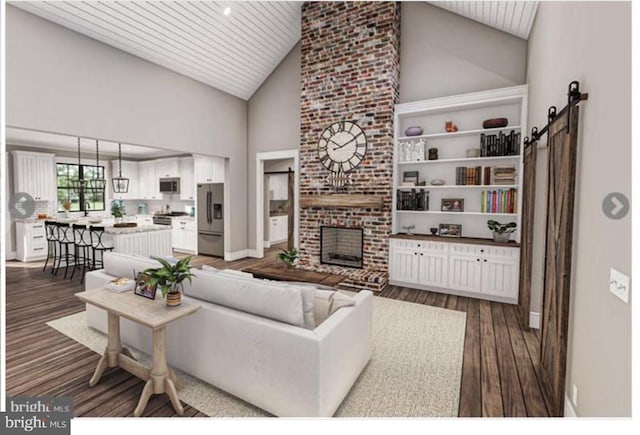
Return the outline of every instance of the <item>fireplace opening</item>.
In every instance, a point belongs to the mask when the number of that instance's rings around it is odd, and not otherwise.
[[[363,230],[359,228],[336,227],[330,226],[321,226],[320,249],[320,263],[356,268],[363,268]]]

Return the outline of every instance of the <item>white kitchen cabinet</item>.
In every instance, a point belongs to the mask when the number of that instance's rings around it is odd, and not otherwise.
[[[129,179],[128,193],[113,193],[113,198],[120,200],[133,200],[141,198],[139,190],[140,186],[139,170],[139,166],[138,162],[132,161],[122,161],[122,176]],[[113,160],[111,163],[112,177],[119,176],[120,165],[118,160]]]
[[[16,222],[16,252],[17,260],[24,262],[42,260],[46,258],[47,254],[47,244],[44,220],[37,222]]]
[[[156,171],[156,161],[144,161],[139,163],[139,177],[140,181],[139,188],[139,199],[154,200],[162,200],[162,195],[159,190],[159,178]]]
[[[180,200],[195,200],[195,193],[194,158],[191,157],[179,158],[180,174]]]
[[[183,217],[174,217],[172,220],[172,246],[174,250],[184,252],[195,253],[196,249],[196,223],[194,219],[187,219]]]
[[[167,159],[159,159],[155,161],[156,165],[156,174],[158,178],[176,178],[180,177],[180,172],[179,159],[175,158],[169,158]]]
[[[270,200],[288,200],[288,174],[272,174],[268,175],[269,197]]]
[[[20,151],[13,151],[14,193],[24,192],[29,194],[37,201],[56,201],[56,172],[55,155],[51,154]]]
[[[517,304],[518,294],[519,266],[519,247],[496,246],[411,239],[391,238],[390,242],[389,275],[391,284],[415,288],[462,295]]]
[[[272,243],[277,243],[285,241],[288,239],[288,218],[287,214],[282,216],[275,216],[269,218],[269,241]]]
[[[224,174],[225,158],[198,155],[194,155],[195,179],[196,183],[224,183]]]

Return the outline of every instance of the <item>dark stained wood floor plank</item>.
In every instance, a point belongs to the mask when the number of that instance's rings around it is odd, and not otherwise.
[[[416,289],[410,289],[411,291],[405,300],[407,302],[411,302],[411,303],[415,302],[418,296],[420,295],[421,291]]]
[[[435,301],[433,302],[433,306],[436,306],[441,308],[445,308],[446,306],[447,296],[449,295],[442,293],[435,293]]]
[[[426,304],[427,299],[429,295],[429,293],[428,291],[420,290],[415,302],[421,304]]]
[[[491,310],[495,337],[497,357],[499,368],[504,415],[516,417],[527,417],[527,412],[524,403],[524,399],[519,377],[510,340],[508,329],[501,304],[491,302]]]
[[[457,298],[459,298],[455,295],[449,295],[448,294],[447,299],[445,306],[448,309],[455,310],[457,305]]]
[[[540,417],[549,415],[547,410],[541,387],[538,382],[533,362],[530,360],[529,353],[523,338],[515,307],[507,304],[503,309],[510,337],[511,346],[513,350],[517,368],[523,393],[524,401],[528,416],[536,416]]]
[[[463,312],[467,312],[467,307],[469,299],[465,297],[459,296],[455,310]]]
[[[490,417],[500,417],[504,415],[499,369],[497,359],[495,339],[490,303],[487,301],[480,301],[480,332],[482,395],[482,415]]]
[[[464,417],[482,417],[482,412],[481,360],[480,339],[480,321],[479,304],[478,300],[470,299],[467,306],[467,312],[464,353],[460,395],[459,416]]]

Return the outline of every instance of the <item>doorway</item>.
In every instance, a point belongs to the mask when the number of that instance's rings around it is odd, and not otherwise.
[[[299,181],[298,166],[298,150],[282,151],[258,153],[256,163],[256,246],[255,257],[262,258],[264,254],[264,249],[276,245],[283,248],[291,248],[298,245],[298,185]]]

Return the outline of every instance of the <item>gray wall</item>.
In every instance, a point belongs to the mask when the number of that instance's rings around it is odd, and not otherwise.
[[[423,2],[404,2],[402,6],[400,78],[400,103],[517,85],[525,83],[527,42],[524,40],[497,30]]]
[[[400,100],[404,102],[516,85],[525,83],[526,61],[526,41],[459,16],[422,2],[403,2],[402,7],[400,65]],[[255,208],[255,153],[299,148],[300,130],[300,48],[299,43],[249,100],[248,195],[248,210]],[[255,232],[254,213],[249,213],[248,242],[250,248],[255,248]]]
[[[193,153],[200,153],[230,158],[230,185],[233,201],[230,205],[231,219],[231,251],[246,249],[247,145],[247,102],[74,32],[11,6],[7,4],[6,41],[7,125],[17,127],[105,139]]]
[[[631,215],[617,221],[608,219],[601,211],[602,200],[609,192],[619,191],[631,198],[631,2],[541,2],[529,41],[528,73],[529,93],[529,126],[543,126],[549,106],[563,107],[566,103],[566,89],[570,81],[579,79],[583,92],[589,92],[589,100],[582,104],[578,151],[575,203],[574,240],[567,387],[570,396],[574,383],[578,389],[577,412],[579,416],[631,416],[631,307],[609,293],[609,269],[613,267],[627,274],[631,273]],[[542,148],[539,158],[537,191],[536,210],[534,257],[539,260],[532,285],[538,294],[533,302],[540,303],[545,214],[546,151]]]
[[[256,194],[256,181],[255,177],[256,153],[271,151],[298,149],[300,140],[300,94],[301,90],[300,73],[300,63],[301,57],[300,44],[298,43],[250,99],[248,103],[248,195],[248,211],[255,210]],[[256,248],[256,217],[255,212],[250,212],[248,218],[248,245],[251,250]]]

